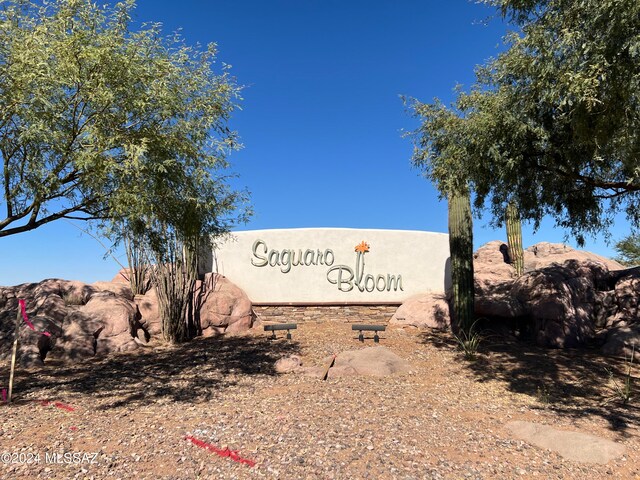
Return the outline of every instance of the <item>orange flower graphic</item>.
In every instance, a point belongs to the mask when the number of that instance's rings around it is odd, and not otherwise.
[[[355,247],[355,251],[361,253],[369,252],[370,250],[370,246],[364,241],[363,241]]]

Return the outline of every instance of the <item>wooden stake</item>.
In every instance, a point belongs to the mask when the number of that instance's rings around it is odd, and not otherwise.
[[[327,364],[324,371],[322,376],[322,380],[326,380],[328,377],[328,373],[330,369],[333,365],[335,361],[336,357],[335,353]]]
[[[21,322],[21,309],[19,304],[18,307],[18,311],[16,319],[15,328],[13,348],[11,362],[8,395],[7,403],[11,403],[12,399],[12,395],[14,374],[15,367],[18,350],[18,344],[19,330]]]

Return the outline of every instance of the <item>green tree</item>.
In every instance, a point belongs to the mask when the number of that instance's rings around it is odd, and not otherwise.
[[[640,234],[630,234],[630,235],[617,242],[614,247],[618,255],[615,260],[624,265],[629,266],[640,266]]]
[[[0,237],[27,231],[60,218],[96,220],[106,227],[114,221],[128,228],[134,221],[150,227],[156,222],[177,227],[185,204],[197,204],[203,234],[225,231],[237,218],[236,209],[244,200],[244,194],[230,191],[225,174],[227,153],[236,146],[236,135],[226,125],[239,97],[239,89],[225,68],[216,74],[212,66],[217,52],[213,44],[204,50],[187,46],[178,36],[164,37],[158,24],[147,24],[133,32],[130,18],[135,5],[133,0],[100,7],[89,0],[18,0],[0,2],[0,154],[2,158],[2,199],[0,205],[7,214],[0,216]]]
[[[489,4],[496,6],[516,29],[506,37],[508,49],[477,71],[477,82],[468,93],[460,91],[451,109],[436,101],[428,105],[415,101],[413,107],[422,120],[415,156],[444,195],[447,191],[452,169],[469,180],[476,208],[490,207],[495,225],[503,224],[505,205],[512,201],[517,204],[520,217],[537,227],[544,216],[552,215],[560,227],[567,229],[583,244],[584,236],[605,230],[617,212],[624,210],[633,226],[640,224],[640,55],[640,1],[631,0],[484,0]],[[462,146],[441,151],[433,140],[441,137],[464,138]]]

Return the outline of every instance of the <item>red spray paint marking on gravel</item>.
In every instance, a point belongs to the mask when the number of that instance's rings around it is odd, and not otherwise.
[[[239,463],[243,463],[249,465],[250,467],[254,467],[256,463],[254,461],[240,457],[237,451],[229,450],[228,448],[220,449],[211,444],[202,441],[190,435],[184,436],[184,438],[199,447],[210,451],[222,457],[228,457],[235,461]]]
[[[61,402],[52,402],[45,400],[40,401],[40,402],[42,406],[47,406],[52,405],[56,407],[56,408],[63,409],[69,411],[75,411],[75,408]]]

